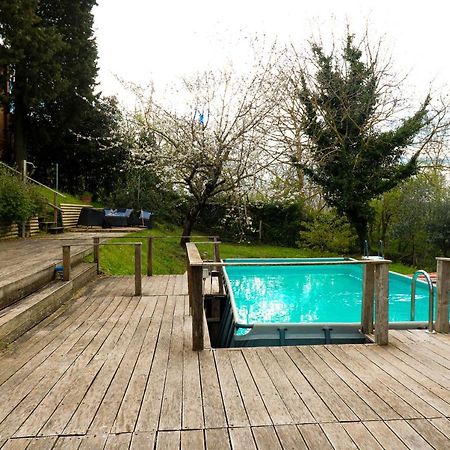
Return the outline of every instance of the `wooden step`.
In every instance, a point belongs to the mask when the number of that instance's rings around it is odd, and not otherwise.
[[[15,303],[21,299],[35,292],[55,279],[55,269],[56,265],[61,264],[61,260],[57,260],[48,266],[42,267],[37,266],[32,268],[24,265],[23,274],[20,270],[10,274],[0,283],[0,311],[5,308]],[[80,264],[85,256],[93,252],[90,248],[89,250],[80,250],[73,254],[71,258],[71,264],[73,268]]]
[[[66,301],[72,296],[74,292],[96,277],[97,273],[97,269],[95,264],[81,263],[72,270],[72,279],[67,282],[59,280],[54,280],[44,287],[6,308],[0,311],[0,348],[9,344],[36,325],[55,311]]]

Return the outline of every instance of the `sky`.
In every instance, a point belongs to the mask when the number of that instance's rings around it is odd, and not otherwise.
[[[247,41],[257,35],[264,36],[267,41],[275,39],[282,44],[292,42],[303,48],[311,36],[321,35],[323,39],[343,36],[347,22],[355,34],[360,36],[367,27],[374,42],[381,37],[394,60],[394,69],[401,74],[409,73],[407,87],[413,96],[422,97],[432,83],[435,89],[442,90],[450,79],[450,29],[448,25],[450,2],[443,0],[411,1],[403,0],[223,0],[196,1],[174,0],[97,0],[99,5],[94,8],[95,30],[99,54],[99,90],[106,95],[116,95],[126,104],[128,94],[118,79],[144,86],[153,82],[157,91],[162,91],[183,76],[199,71],[220,66],[231,60],[237,67],[246,60]]]

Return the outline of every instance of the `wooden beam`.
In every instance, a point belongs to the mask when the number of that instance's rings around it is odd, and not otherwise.
[[[142,294],[142,276],[141,272],[142,260],[142,245],[141,243],[137,243],[134,245],[135,249],[135,295],[137,296],[141,296]]]
[[[152,276],[153,274],[153,237],[150,236],[148,239],[148,243],[147,260],[147,276]]]
[[[220,251],[220,243],[218,237],[214,237],[214,261],[217,262],[221,262]],[[213,269],[219,272],[218,276],[219,290],[219,294],[223,294],[224,292],[223,282],[222,271],[222,267],[217,266]]]
[[[375,268],[375,264],[366,264],[364,267],[363,290],[362,306],[361,315],[361,331],[366,334],[373,334],[373,324],[374,302],[374,294]]]
[[[442,258],[436,258],[437,262],[437,304],[435,328],[436,332],[445,333],[449,333],[449,306],[450,284],[450,258]]]
[[[94,257],[94,261],[97,265],[97,274],[101,273],[100,272],[100,238],[98,237],[94,237],[93,240],[94,244],[93,253]]]
[[[186,250],[187,254],[188,262],[190,265],[199,266],[203,266],[203,261],[196,245],[196,244],[188,242],[187,244],[186,242]]]
[[[389,304],[388,300],[389,288],[389,265],[390,261],[383,260],[374,262],[375,268],[375,275],[374,279],[375,291],[375,342],[379,345],[388,345],[388,322]]]
[[[63,248],[63,279],[64,281],[68,281],[70,280],[71,270],[71,262],[70,249],[70,245],[64,245]]]
[[[195,351],[200,351],[204,349],[204,321],[203,317],[204,313],[203,298],[203,283],[202,272],[203,270],[201,266],[191,266],[190,287],[190,295],[192,299],[192,349]]]

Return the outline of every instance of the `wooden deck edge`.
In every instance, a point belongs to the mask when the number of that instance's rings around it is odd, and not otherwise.
[[[55,269],[58,264],[61,264],[62,260],[50,264],[43,268],[31,274],[27,274],[22,278],[15,278],[12,282],[0,286],[0,310],[13,304],[45,286],[53,280],[55,276]],[[79,250],[74,252],[71,258],[72,268],[82,263],[84,258],[93,252],[93,248]]]
[[[29,307],[19,311],[15,317],[0,326],[0,348],[7,346],[57,310],[62,304],[71,298],[74,294],[97,276],[96,265],[91,264],[83,268],[74,276],[73,280],[64,283],[53,290],[46,296]],[[17,309],[21,308],[20,300],[17,304]]]

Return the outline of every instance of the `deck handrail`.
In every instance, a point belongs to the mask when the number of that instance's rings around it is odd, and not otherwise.
[[[67,197],[63,194],[38,181],[27,175],[26,174],[26,179],[32,181],[32,182],[41,186],[47,189],[55,194],[64,198],[66,198]],[[22,173],[5,163],[0,161],[0,165],[19,175],[22,175]]]
[[[121,246],[130,245],[134,246],[135,250],[135,291],[135,296],[139,296],[142,295],[142,276],[141,272],[142,256],[142,242],[126,242],[118,243],[100,242],[100,238],[93,238],[98,240],[94,242],[94,261],[97,265],[97,273],[100,273],[100,245],[117,245]],[[68,245],[62,245],[63,257],[63,281],[70,281],[71,263],[70,255],[72,246],[81,246],[86,245],[81,243],[76,243]]]
[[[429,302],[428,315],[429,313],[428,322],[428,331],[433,332],[434,306],[434,287],[430,275],[424,270],[417,270],[414,274],[412,278],[411,287],[411,310],[410,317],[411,321],[415,321],[415,312],[416,288],[417,280],[420,275],[424,276],[428,285],[429,295]]]

